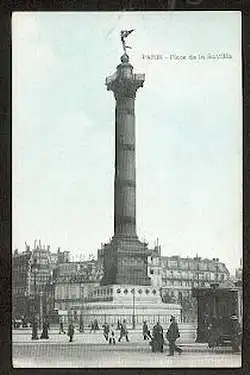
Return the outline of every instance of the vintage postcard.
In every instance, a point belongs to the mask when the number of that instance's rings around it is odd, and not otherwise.
[[[157,367],[170,368],[241,367],[242,314],[242,79],[241,56],[241,13],[236,11],[125,12],[15,12],[12,17],[13,219],[12,290],[12,361],[15,368],[48,368]]]

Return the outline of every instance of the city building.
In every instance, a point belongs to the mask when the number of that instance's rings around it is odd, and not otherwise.
[[[30,290],[30,269],[32,253],[27,247],[25,252],[19,253],[17,249],[15,251],[12,258],[12,308],[13,316],[18,319],[23,316],[27,316],[28,314]]]
[[[54,308],[53,287],[53,274],[59,262],[69,260],[69,251],[60,252],[60,248],[57,253],[52,253],[49,246],[42,245],[40,240],[38,241],[35,240],[32,250],[25,242],[25,250],[21,251],[15,250],[12,259],[12,311],[14,319],[24,316],[30,319],[33,314],[38,314],[40,315],[47,314]]]
[[[209,287],[211,283],[222,283],[229,278],[230,274],[224,263],[220,262],[218,258],[206,259],[197,256],[193,258],[176,256],[160,256],[160,251],[159,247],[156,247],[151,253],[148,260],[148,271],[153,285],[160,289],[163,302],[167,303],[171,302],[180,303],[182,307],[182,315],[181,320],[186,321],[192,321],[196,319],[196,302],[192,295],[192,288],[203,287]]]
[[[82,312],[85,303],[92,288],[100,285],[100,282],[103,276],[103,271],[98,266],[98,262],[93,259],[92,260],[80,262],[66,262],[58,265],[54,273],[54,296],[55,300],[54,302],[55,308],[60,316],[65,317],[65,321],[67,321],[68,317],[73,315],[75,320],[77,320]]]

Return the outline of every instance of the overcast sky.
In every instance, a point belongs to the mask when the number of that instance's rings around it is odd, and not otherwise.
[[[25,240],[31,245],[36,238],[56,251],[58,246],[75,254],[95,254],[101,243],[109,240],[113,234],[114,122],[115,101],[112,93],[106,90],[104,78],[114,72],[121,56],[120,29],[136,28],[127,40],[127,44],[133,46],[129,53],[135,72],[146,74],[144,87],[138,90],[136,102],[137,222],[137,231],[140,238],[153,246],[158,236],[164,255],[219,257],[232,272],[239,264],[242,253],[242,232],[241,183],[242,149],[241,42],[240,12],[188,12],[58,13],[15,13],[13,17],[13,248],[23,249]],[[162,60],[149,61],[142,58],[142,54],[160,54],[168,58],[170,54],[189,55],[199,53],[206,57],[208,53],[230,53],[232,59],[185,61]]]

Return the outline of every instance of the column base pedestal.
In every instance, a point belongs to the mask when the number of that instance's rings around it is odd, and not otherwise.
[[[101,282],[101,285],[119,284],[149,286],[151,285],[151,281],[147,274],[148,270],[147,263],[147,258],[149,254],[149,251],[146,244],[141,242],[136,235],[134,236],[130,236],[115,234],[112,239],[111,242],[104,247],[104,276]]]

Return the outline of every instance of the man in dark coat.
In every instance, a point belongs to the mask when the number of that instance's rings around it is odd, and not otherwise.
[[[163,336],[163,329],[159,322],[159,320],[153,328],[153,332],[152,343],[151,342],[152,347],[152,351],[155,352],[163,352],[164,337]]]
[[[74,326],[72,322],[71,321],[68,327],[68,335],[70,339],[69,342],[72,342],[73,341],[74,331]]]
[[[107,342],[108,340],[109,332],[110,328],[108,323],[106,321],[103,325],[103,334],[106,340]]]
[[[38,334],[38,321],[36,317],[36,316],[33,317],[32,326],[32,340],[37,340],[39,339]]]
[[[44,318],[43,325],[43,329],[41,334],[40,339],[49,339],[48,332],[49,327],[49,323],[47,318]]]
[[[171,315],[170,321],[170,325],[166,334],[166,337],[169,342],[169,356],[174,356],[174,351],[177,351],[180,355],[182,351],[182,349],[177,346],[176,345],[175,343],[176,339],[180,337],[179,328],[174,316]]]
[[[117,324],[116,330],[120,330],[120,326],[121,324],[119,320],[118,319]]]
[[[129,342],[128,333],[127,325],[126,324],[126,320],[124,319],[122,324],[120,324],[120,336],[118,340],[118,342],[120,342],[123,336],[124,337],[125,337],[127,342]]]

